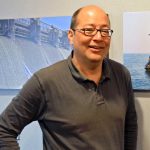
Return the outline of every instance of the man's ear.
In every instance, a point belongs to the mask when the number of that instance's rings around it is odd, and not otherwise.
[[[69,29],[68,34],[68,39],[70,43],[70,45],[73,45],[74,32],[72,29]]]

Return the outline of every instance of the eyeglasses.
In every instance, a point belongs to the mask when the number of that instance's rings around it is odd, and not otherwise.
[[[83,28],[81,29],[72,29],[73,31],[77,31],[82,33],[87,36],[92,36],[96,35],[98,31],[99,31],[102,37],[111,37],[113,32],[113,30],[111,29],[103,29],[89,28]]]

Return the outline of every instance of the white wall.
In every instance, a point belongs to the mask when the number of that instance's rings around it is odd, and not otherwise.
[[[150,106],[150,93],[135,93],[136,99],[136,106],[138,117],[139,134],[138,139],[138,150],[149,150],[150,148],[150,134],[149,130],[150,120],[149,114]]]
[[[32,17],[37,17],[54,16],[58,15],[63,16],[71,16],[74,11],[78,8],[84,5],[89,4],[96,4],[104,8],[110,15],[112,27],[114,31],[114,33],[112,39],[112,43],[110,51],[110,57],[120,62],[122,62],[123,58],[123,31],[122,27],[123,21],[123,12],[130,11],[149,11],[150,9],[150,0],[136,0],[132,1],[126,0],[107,0],[103,1],[97,0],[58,0],[54,1],[50,0],[0,0],[0,17],[1,19],[5,18],[9,18]],[[150,149],[150,134],[149,129],[150,119],[148,116],[148,112],[150,108],[150,92],[148,93],[140,92],[142,93],[135,93],[136,99],[136,106],[138,115],[139,129],[138,146],[138,150],[146,150]],[[15,93],[8,95],[0,95],[0,100],[2,100],[9,101],[14,94]],[[40,131],[38,132],[40,136],[35,136],[39,139],[41,135]],[[32,136],[26,135],[30,138]],[[30,139],[28,143],[31,143]],[[38,150],[37,148],[33,148],[34,149]],[[32,150],[32,148],[30,148],[30,150]],[[41,150],[41,148],[38,149]],[[26,145],[25,143],[24,146]]]

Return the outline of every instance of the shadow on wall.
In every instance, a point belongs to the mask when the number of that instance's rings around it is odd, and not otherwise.
[[[136,98],[135,102],[137,114],[138,120],[138,135],[137,146],[137,150],[144,150],[143,147],[143,143],[144,145],[143,141],[144,137],[143,122],[143,114],[141,106],[138,100]]]

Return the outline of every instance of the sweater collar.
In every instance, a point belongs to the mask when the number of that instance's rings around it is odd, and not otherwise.
[[[73,51],[70,56],[68,58],[68,60],[67,58],[69,68],[73,77],[77,79],[79,81],[84,82],[88,80],[89,80],[89,79],[82,75],[81,74],[74,64],[73,63],[72,61]],[[110,71],[109,67],[108,58],[106,58],[103,60],[102,69],[102,77],[100,82],[102,82],[107,79],[110,79]]]

